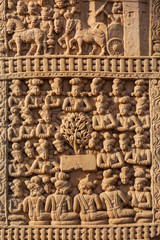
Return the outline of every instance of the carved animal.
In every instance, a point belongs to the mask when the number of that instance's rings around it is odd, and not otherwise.
[[[43,49],[44,55],[47,51],[46,39],[46,35],[45,32],[37,28],[29,29],[25,29],[24,25],[23,24],[20,20],[14,18],[10,18],[7,23],[7,30],[8,34],[13,34],[12,37],[12,39],[8,42],[9,48],[13,50],[13,48],[16,49],[13,47],[15,43],[16,45],[17,50],[16,48],[17,53],[16,56],[20,56],[22,53],[22,42],[31,44],[30,50],[28,51],[27,55],[32,55],[36,48],[36,52],[35,55],[40,55],[42,52]]]
[[[99,25],[97,22],[96,26],[87,29],[83,29],[82,24],[80,20],[75,20],[75,26],[74,24],[75,31],[75,35],[69,42],[70,48],[73,48],[73,43],[76,41],[78,45],[79,50],[78,55],[82,54],[83,52],[82,47],[84,42],[85,43],[92,44],[93,49],[92,50],[90,53],[90,55],[96,54],[95,53],[97,48],[97,44],[101,49],[100,55],[104,55],[106,51],[106,37],[105,32],[98,28],[98,24]],[[71,31],[73,29],[73,25],[72,27]]]

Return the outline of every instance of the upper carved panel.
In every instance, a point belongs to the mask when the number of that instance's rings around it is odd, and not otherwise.
[[[21,0],[13,1],[8,0],[7,15],[7,22],[6,29],[8,37],[8,44],[10,55],[13,56],[27,55],[60,54],[89,55],[124,55],[123,30],[123,5],[121,1],[113,2],[91,2],[76,0],[72,0],[38,1],[32,1],[26,2]]]

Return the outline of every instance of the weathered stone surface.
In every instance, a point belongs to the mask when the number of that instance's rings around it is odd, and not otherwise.
[[[42,1],[20,0],[2,0],[0,4],[0,138],[0,239],[42,240],[61,239],[71,240],[75,239],[92,240],[121,240],[156,239],[160,233],[159,229],[160,217],[160,176],[160,133],[159,129],[160,115],[160,33],[160,0],[109,1],[67,0]]]

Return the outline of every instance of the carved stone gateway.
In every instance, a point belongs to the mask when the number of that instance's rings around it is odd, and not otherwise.
[[[0,5],[0,181],[0,240],[143,240],[155,239],[160,233],[160,0],[154,0],[43,0],[1,0]]]

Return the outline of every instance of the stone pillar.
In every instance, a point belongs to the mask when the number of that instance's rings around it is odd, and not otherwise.
[[[148,6],[149,8],[147,1],[143,1],[137,0],[132,2],[130,1],[125,1],[123,5],[124,17],[124,48],[125,50],[124,55],[127,56],[133,56],[148,55],[148,48],[149,42],[148,38],[149,30],[149,19],[148,14],[149,16]]]

